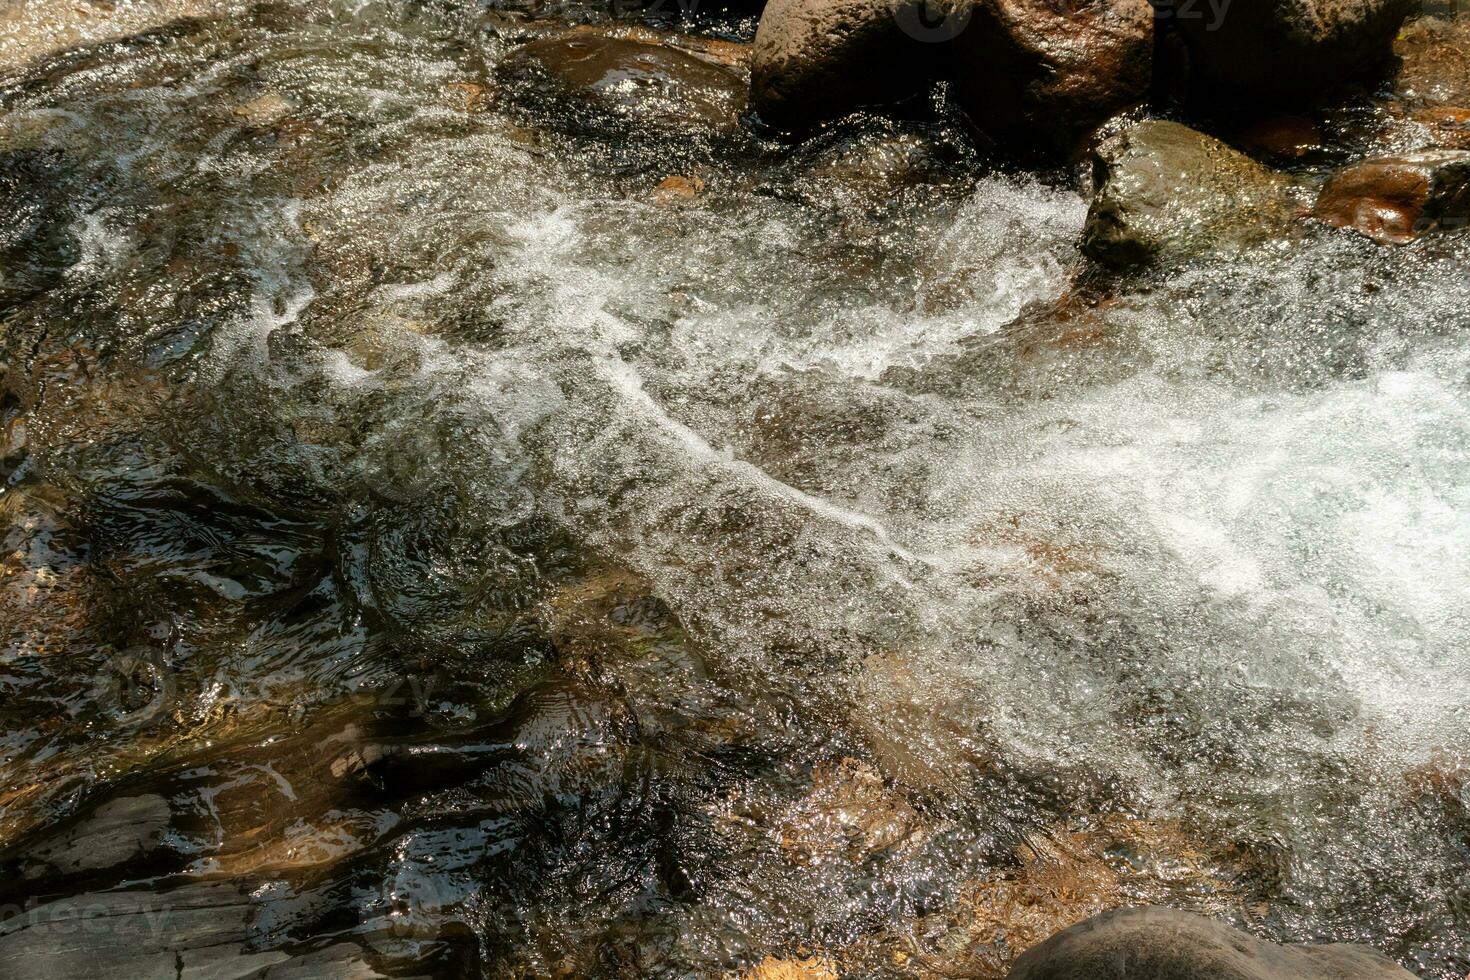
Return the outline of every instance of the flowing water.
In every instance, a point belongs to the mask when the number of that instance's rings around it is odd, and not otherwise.
[[[1212,263],[1101,282],[1076,252],[1087,203],[1066,174],[1027,176],[987,161],[942,103],[844,122],[795,147],[703,118],[721,108],[633,95],[613,108],[564,96],[514,54],[543,21],[450,0],[315,0],[217,7],[146,33],[80,42],[13,69],[0,92],[0,425],[0,773],[0,962],[139,975],[297,967],[304,976],[723,976],[774,956],[856,976],[997,976],[1019,948],[1111,905],[1150,901],[1204,911],[1275,939],[1369,942],[1429,978],[1463,978],[1470,954],[1470,235],[1446,235],[1396,250],[1325,231]],[[748,40],[754,21],[737,8],[684,18],[683,29]]]

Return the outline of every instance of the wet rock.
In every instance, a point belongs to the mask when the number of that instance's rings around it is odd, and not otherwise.
[[[582,99],[614,114],[656,125],[726,130],[736,127],[745,104],[746,86],[738,71],[712,56],[701,57],[689,51],[642,36],[623,36],[591,31],[575,31],[559,36],[539,39],[522,46],[506,61],[511,72],[528,71],[560,93]]]
[[[208,16],[226,7],[224,0],[132,0],[126,3],[58,3],[53,0],[17,0],[0,6],[0,74],[8,73],[72,47],[145,32],[182,18]]]
[[[1113,910],[1069,928],[1023,954],[1008,975],[1011,980],[1247,980],[1391,980],[1413,976],[1386,957],[1366,947],[1343,944],[1314,946],[1273,944],[1205,917],[1163,908],[1145,907]]]
[[[1324,136],[1319,126],[1312,119],[1299,115],[1274,115],[1255,121],[1244,129],[1239,136],[1240,144],[1252,152],[1268,156],[1294,159],[1302,157],[1322,146]]]
[[[1393,47],[1402,62],[1395,82],[1395,95],[1406,100],[1442,104],[1470,105],[1470,17],[1451,19],[1424,17],[1407,25]]]
[[[1470,149],[1470,108],[1450,106],[1441,106],[1417,110],[1410,115],[1411,120],[1427,129],[1427,137],[1434,147],[1446,149]]]
[[[252,126],[267,127],[282,121],[291,113],[293,107],[290,102],[278,93],[269,93],[235,107],[232,111],[233,115]]]
[[[1470,151],[1438,150],[1364,161],[1341,170],[1330,178],[1319,196],[1314,212],[1316,218],[1334,227],[1349,228],[1382,243],[1405,243],[1430,230],[1463,228],[1470,223]]]
[[[158,846],[169,824],[170,810],[167,801],[155,793],[112,800],[99,807],[94,814],[69,830],[31,850],[23,862],[23,874],[28,879],[75,874],[120,866],[149,853]]]
[[[1154,32],[1154,8],[1146,0],[984,0],[974,5],[970,21],[956,38],[952,79],[959,102],[974,122],[1005,148],[1030,151],[1039,140],[1042,149],[1063,153],[1106,119],[1145,100],[1150,85]]]
[[[168,892],[124,891],[79,895],[30,906],[0,923],[0,975],[16,978],[115,977],[142,978],[218,978],[224,980],[257,976],[360,978],[379,977],[357,946],[342,942],[296,956],[278,950],[263,951],[252,946],[255,905],[247,886],[231,882],[192,883]]]
[[[780,129],[797,130],[863,106],[897,101],[919,92],[931,76],[938,52],[902,31],[893,4],[882,0],[772,0],[765,8],[758,26],[752,55],[751,106],[765,122]]]
[[[1073,826],[1057,826],[1029,833],[1015,850],[1015,863],[988,871],[961,891],[954,906],[916,933],[917,943],[909,947],[939,976],[1003,978],[1021,953],[1070,925],[1128,902],[1168,903],[1183,900],[1217,914],[1229,914],[1239,909],[1240,896],[1231,884],[1241,871],[1234,862],[1205,853],[1197,836],[1175,820],[1108,815]]]
[[[1188,53],[1190,95],[1208,102],[1227,104],[1312,100],[1329,93],[1332,88],[1387,66],[1396,32],[1414,7],[1413,0],[1242,0],[1215,3],[1173,0],[1161,8],[1161,17],[1176,28]]]
[[[705,186],[703,180],[696,176],[670,175],[662,180],[653,190],[650,197],[655,204],[672,205],[692,201],[702,194]]]
[[[885,786],[882,776],[871,765],[849,758],[836,765],[820,767],[813,775],[813,790],[786,815],[779,832],[781,847],[799,864],[818,863],[830,857],[841,857],[856,863],[884,850],[917,845],[925,836],[918,813],[894,791]]]
[[[1116,267],[1155,260],[1174,261],[1209,252],[1239,248],[1287,234],[1299,209],[1293,182],[1215,139],[1170,121],[1148,120],[1132,126],[1105,142],[1098,152],[1099,187],[1090,210],[1084,236],[1084,251],[1093,258]]]
[[[837,980],[840,975],[836,965],[832,960],[818,956],[780,959],[773,957],[768,957],[755,966],[745,971],[740,975],[743,980]]]

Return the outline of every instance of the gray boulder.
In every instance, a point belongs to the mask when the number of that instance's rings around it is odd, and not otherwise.
[[[1303,207],[1294,181],[1212,138],[1179,124],[1160,120],[1144,120],[1103,141],[1095,161],[1100,181],[1085,227],[1083,249],[1091,257],[1108,265],[1125,266],[1155,261],[1178,261],[1204,253],[1234,250],[1290,234]]]
[[[1201,916],[1157,907],[1119,909],[1095,917],[1059,933],[1023,954],[1008,975],[1008,980],[1412,980],[1413,976],[1384,955],[1365,947],[1344,944],[1322,945],[1278,945]]]
[[[1415,0],[1171,0],[1161,5],[1161,15],[1176,25],[1188,54],[1191,92],[1215,103],[1246,103],[1281,100],[1308,101],[1390,62],[1394,38],[1409,13],[1416,8]]]

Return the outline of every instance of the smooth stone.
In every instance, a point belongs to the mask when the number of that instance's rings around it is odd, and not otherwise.
[[[171,811],[167,801],[155,793],[112,800],[103,804],[90,816],[68,830],[29,850],[22,863],[24,877],[28,879],[45,879],[117,867],[147,855],[158,847],[168,827]]]
[[[950,76],[959,103],[977,126],[1007,151],[1028,155],[1038,149],[1056,154],[1070,150],[1077,141],[1113,115],[1144,102],[1150,87],[1154,41],[1154,10],[1148,0],[982,0],[973,6],[969,20],[955,40]]]
[[[1201,916],[1158,907],[1143,907],[1112,910],[1068,928],[1022,954],[1008,975],[1008,980],[1412,980],[1412,975],[1386,956],[1368,947],[1346,944],[1316,945],[1282,945],[1259,939],[1242,931]]]
[[[1313,215],[1333,227],[1351,229],[1384,244],[1404,244],[1431,230],[1464,228],[1470,221],[1470,150],[1434,150],[1391,157],[1365,160],[1336,172],[1322,188]]]
[[[1184,259],[1200,254],[1241,248],[1288,234],[1300,209],[1295,184],[1286,176],[1268,168],[1215,139],[1176,123],[1146,119],[1107,139],[1098,150],[1096,166],[1101,178],[1086,224],[1083,249],[1091,258],[1115,266]]]
[[[1179,34],[1188,53],[1188,84],[1192,98],[1217,105],[1314,101],[1346,83],[1388,66],[1396,33],[1416,5],[1415,0],[1171,0],[1161,8],[1161,21]]]
[[[280,950],[258,950],[251,942],[256,931],[252,921],[259,907],[245,882],[192,882],[168,891],[116,891],[76,895],[28,907],[0,923],[0,975],[14,980],[101,977],[147,980],[244,980],[266,976],[287,978],[330,977],[340,980],[369,980],[383,975],[366,961],[361,948],[347,941],[293,955]]]
[[[746,85],[738,72],[727,66],[675,47],[639,37],[622,37],[590,31],[578,31],[532,41],[519,48],[507,61],[512,69],[537,69],[562,92],[589,101],[615,114],[669,127],[693,127],[726,130],[736,127],[746,102]]]
[[[943,49],[922,43],[904,32],[899,21],[903,11],[890,0],[770,0],[761,15],[753,47],[751,67],[751,107],[764,122],[780,130],[799,130],[867,105],[897,101],[920,92],[932,77]]]

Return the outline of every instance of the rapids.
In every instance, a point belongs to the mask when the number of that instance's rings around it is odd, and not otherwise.
[[[90,954],[141,971],[193,925],[177,909],[226,907],[232,924],[188,945],[259,967],[295,959],[312,975],[587,975],[710,976],[806,956],[860,976],[996,975],[1015,950],[1107,904],[1150,900],[1213,913],[1274,939],[1369,942],[1429,978],[1464,978],[1470,958],[1470,236],[1449,235],[1393,250],[1326,229],[1243,256],[1100,283],[1076,252],[1087,204],[1069,174],[1022,175],[985,158],[944,103],[847,120],[792,148],[752,130],[672,129],[562,98],[506,64],[537,23],[519,11],[448,0],[307,0],[216,5],[142,34],[82,41],[10,69],[0,88],[0,490],[0,868],[0,963],[7,935],[47,950],[46,910],[135,899],[163,918],[143,941],[100,929]],[[723,8],[661,22],[746,40],[754,19]],[[653,192],[666,175],[698,175],[703,190],[686,201]],[[571,6],[561,17],[600,23],[601,8]]]

